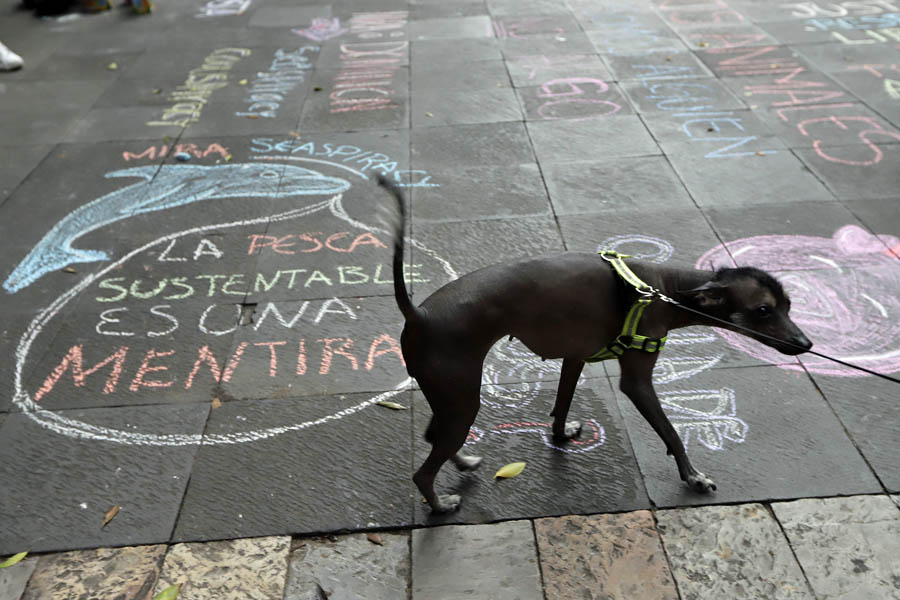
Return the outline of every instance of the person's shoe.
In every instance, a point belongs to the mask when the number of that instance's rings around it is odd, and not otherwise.
[[[10,50],[0,41],[0,71],[12,71],[21,68],[23,65],[23,60],[21,57]]]

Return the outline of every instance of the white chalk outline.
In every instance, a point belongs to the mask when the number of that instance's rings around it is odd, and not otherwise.
[[[44,309],[34,318],[20,339],[16,352],[13,402],[29,418],[39,425],[57,434],[75,438],[145,446],[176,446],[234,444],[260,440],[285,433],[305,429],[343,418],[398,394],[411,386],[413,380],[408,376],[392,390],[385,391],[356,405],[317,419],[291,425],[254,431],[225,434],[159,434],[137,433],[94,425],[66,417],[40,407],[23,388],[22,379],[23,368],[32,344],[47,323],[54,318],[67,303],[98,279],[137,255],[155,246],[186,236],[213,230],[295,219],[329,208],[332,214],[356,227],[373,232],[389,233],[384,229],[370,226],[349,218],[341,203],[342,194],[338,194],[327,200],[271,216],[218,224],[200,226],[163,236],[128,253],[99,272],[90,274]],[[419,242],[406,237],[409,243],[438,262],[452,280],[459,276],[449,263]]]

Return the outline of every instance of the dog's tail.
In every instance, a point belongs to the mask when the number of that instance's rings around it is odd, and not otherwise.
[[[405,319],[409,319],[418,313],[410,298],[405,282],[403,257],[404,251],[404,229],[406,213],[403,194],[397,186],[382,175],[378,177],[378,184],[386,189],[396,200],[395,210],[393,212],[391,224],[394,238],[393,277],[396,302]]]

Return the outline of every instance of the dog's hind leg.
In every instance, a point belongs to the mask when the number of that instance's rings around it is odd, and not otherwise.
[[[621,374],[620,388],[629,398],[666,445],[667,453],[673,456],[676,462],[681,479],[697,492],[707,492],[717,489],[712,480],[692,466],[682,442],[677,432],[671,424],[661,406],[652,384],[652,371],[658,354],[641,353],[627,350],[620,358]]]
[[[466,439],[477,414],[480,403],[480,371],[475,371],[474,383],[467,385],[460,385],[459,379],[441,378],[437,385],[430,385],[420,381],[423,392],[432,408],[433,416],[424,436],[432,445],[431,453],[414,475],[412,479],[435,513],[449,512],[456,509],[461,501],[458,495],[436,495],[434,488],[434,482],[438,472],[447,460],[451,460],[460,469],[475,469],[482,459],[463,455],[460,451]]]
[[[574,392],[585,363],[579,360],[571,359],[563,359],[561,374],[554,407],[550,415],[555,417],[552,429],[555,441],[564,441],[578,436],[582,428],[581,421],[566,421]]]

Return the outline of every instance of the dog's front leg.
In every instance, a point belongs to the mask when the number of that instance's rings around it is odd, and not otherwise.
[[[621,375],[620,388],[630,399],[642,415],[650,424],[666,445],[668,454],[674,456],[682,479],[693,489],[699,492],[708,492],[716,489],[714,482],[692,466],[680,438],[664,412],[652,384],[652,373],[658,354],[628,350],[620,357]]]
[[[550,414],[555,417],[552,430],[555,441],[561,442],[576,437],[581,431],[583,425],[578,421],[565,422],[567,417],[575,389],[584,366],[584,361],[572,359],[563,359],[561,374],[554,408]]]

